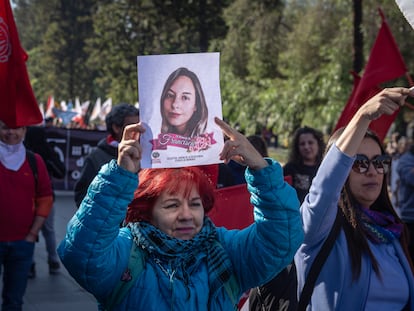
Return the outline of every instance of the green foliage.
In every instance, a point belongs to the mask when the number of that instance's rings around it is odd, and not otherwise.
[[[279,61],[272,64],[275,75],[266,75],[260,70],[251,70],[249,64],[253,58],[256,63],[256,68],[260,68],[260,57],[248,53],[258,36],[251,33],[254,23],[243,29],[240,16],[253,9],[253,5],[246,1],[234,1],[241,7],[230,7],[231,12],[225,17],[230,26],[227,38],[231,42],[223,47],[223,58],[228,69],[238,76],[238,82],[234,83],[235,77],[231,77],[231,81],[222,83],[227,105],[238,109],[228,108],[224,110],[228,119],[239,124],[250,134],[263,126],[269,127],[275,132],[281,134],[282,141],[291,135],[297,127],[305,125],[317,128],[329,134],[347,101],[352,90],[353,78],[351,74],[353,59],[353,15],[351,1],[288,1],[284,8],[282,21],[278,32],[272,31],[281,40],[270,49],[263,49]],[[409,56],[413,40],[403,39],[404,35],[414,36],[414,32],[404,19],[393,1],[381,1],[380,5],[386,16],[398,44],[409,68],[413,65]],[[363,5],[364,21],[362,29],[365,37],[364,54],[367,59],[379,29],[381,19],[378,13],[378,1],[364,1]],[[235,41],[229,35],[237,37],[243,44]],[[396,81],[397,85],[406,85],[405,81]],[[240,36],[233,35],[239,28]],[[275,20],[280,11],[274,11]],[[228,75],[222,74],[222,79],[227,79]],[[247,17],[255,15],[251,12]]]
[[[282,113],[288,122],[277,129],[286,131],[286,124],[291,131],[301,126],[306,125],[325,130],[335,122],[341,109],[346,102],[352,83],[349,73],[351,66],[352,44],[351,46],[352,35],[349,17],[352,13],[346,5],[327,5],[322,1],[307,8],[306,12],[302,12],[300,19],[296,19],[288,38],[288,48],[280,55],[283,66],[283,73],[289,78],[279,82],[283,94],[278,95],[283,99],[281,106],[276,112]]]
[[[283,6],[282,1],[262,1],[236,0],[225,10],[224,15],[229,28],[227,36],[223,42],[223,61],[234,74],[240,77],[245,77],[249,75],[258,78],[271,78],[279,75],[278,70],[278,55],[283,46],[279,44],[282,42],[283,34],[281,29],[283,25]]]
[[[44,101],[50,94],[61,100],[68,100],[78,96],[83,100],[112,97],[115,103],[123,101],[133,103],[138,101],[136,56],[141,55],[214,51],[221,51],[221,89],[224,117],[233,125],[238,125],[247,134],[257,133],[265,126],[280,134],[280,140],[288,139],[297,127],[306,125],[318,128],[329,134],[350,95],[353,83],[352,70],[354,53],[353,30],[353,0],[199,0],[144,0],[140,1],[126,0],[15,0],[14,12],[22,43],[30,57],[27,63],[33,87],[39,101]],[[364,66],[368,57],[381,23],[378,7],[382,8],[409,70],[414,67],[414,60],[411,56],[414,43],[414,32],[399,10],[394,1],[382,0],[367,0],[362,3],[363,18],[362,25]],[[408,85],[404,78],[390,83]]]
[[[27,47],[30,58],[27,64],[31,78],[34,82],[33,88],[39,101],[43,101],[50,95],[67,100],[73,99],[80,94],[88,96],[93,94],[92,82],[94,78],[93,71],[89,71],[84,65],[87,58],[87,54],[84,49],[85,39],[91,36],[92,25],[89,17],[94,3],[93,0],[78,1],[40,0],[20,0],[16,2],[15,14],[16,22],[21,34],[22,46]]]
[[[246,75],[242,75],[237,85],[244,85],[244,87],[235,87],[233,76],[231,79],[230,90],[224,94],[231,92],[244,95],[240,96],[233,94],[228,100],[233,102],[228,106],[240,107],[234,115],[232,109],[224,109],[225,114],[230,112],[229,119],[240,124],[249,133],[265,126],[278,133],[291,133],[304,123],[319,128],[325,128],[333,123],[346,100],[352,82],[349,73],[351,61],[351,35],[346,17],[351,13],[346,5],[335,7],[331,5],[327,6],[321,3],[303,8],[302,3],[296,4],[292,3],[286,7],[285,18],[279,29],[287,30],[279,37],[286,39],[280,41],[277,46],[283,46],[278,53],[270,54],[280,61],[273,64],[274,75],[258,75],[256,70],[251,72],[245,68]],[[280,15],[280,7],[273,12],[275,18]],[[260,57],[253,57],[258,64]],[[235,75],[243,70],[235,69]],[[230,70],[235,67],[229,62]],[[228,84],[223,83],[225,91]],[[226,74],[221,76],[226,80]],[[343,53],[346,49],[350,53]],[[244,89],[243,94],[240,89]]]

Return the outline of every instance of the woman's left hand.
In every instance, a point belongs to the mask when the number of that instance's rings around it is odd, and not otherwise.
[[[247,166],[251,169],[256,170],[261,169],[269,165],[267,162],[245,136],[234,129],[228,125],[228,124],[216,117],[215,120],[216,124],[221,128],[223,132],[229,139],[225,143],[222,151],[220,154],[220,160],[224,160],[227,164],[231,159],[243,165]]]

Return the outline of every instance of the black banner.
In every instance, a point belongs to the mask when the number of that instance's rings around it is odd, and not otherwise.
[[[73,191],[74,185],[79,178],[82,167],[85,159],[91,151],[95,148],[99,141],[108,134],[104,131],[74,129],[70,129],[53,127],[47,127],[46,129],[47,141],[51,144],[53,148],[59,155],[62,162],[64,162],[66,169],[66,176],[62,179],[58,179],[52,178],[53,185],[55,190],[66,190]]]

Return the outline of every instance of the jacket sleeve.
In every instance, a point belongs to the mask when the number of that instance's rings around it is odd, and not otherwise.
[[[343,153],[333,144],[322,162],[315,177],[312,182],[309,192],[301,206],[301,212],[304,231],[305,235],[304,242],[304,246],[309,247],[316,245],[320,245],[320,242],[326,238],[330,231],[336,218],[337,210],[337,206],[342,188],[350,172],[354,158]]]
[[[58,253],[65,267],[79,284],[100,300],[110,293],[119,280],[127,265],[132,242],[131,236],[128,230],[120,229],[120,224],[125,216],[127,206],[133,198],[133,194],[138,185],[138,175],[125,170],[118,166],[114,160],[104,165],[89,187],[87,194],[80,207],[68,224],[66,236],[58,248]]]
[[[246,179],[254,208],[255,223],[242,230],[227,230],[223,228],[217,228],[223,240],[223,244],[229,255],[241,287],[242,291],[263,284],[272,278],[291,262],[295,253],[303,239],[303,231],[299,211],[299,202],[295,190],[284,181],[282,169],[279,163],[267,158],[269,166],[257,171],[246,169]]]

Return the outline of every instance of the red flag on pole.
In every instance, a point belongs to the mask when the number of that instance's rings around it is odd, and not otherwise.
[[[43,120],[42,114],[37,103],[30,83],[25,62],[27,59],[27,55],[20,45],[18,34],[9,0],[0,0],[0,95],[0,119],[10,127],[17,127],[41,123]]]
[[[379,10],[380,15],[382,19],[382,24],[372,49],[366,66],[362,78],[359,78],[354,72],[354,87],[350,97],[335,127],[335,130],[347,124],[361,105],[365,103],[368,99],[376,94],[381,90],[379,84],[395,79],[404,75],[407,71],[407,69],[394,38],[385,19],[383,12]],[[389,128],[397,115],[398,111],[390,116],[383,116],[372,122],[370,128],[376,132],[381,139],[384,139]]]

